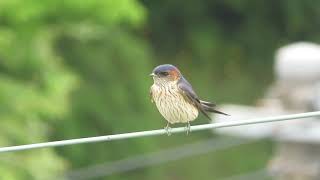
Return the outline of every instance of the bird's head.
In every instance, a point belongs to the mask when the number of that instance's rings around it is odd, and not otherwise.
[[[163,64],[165,65],[160,65],[154,68],[154,69],[150,75],[153,77],[155,83],[163,83],[174,82],[180,79],[181,75],[182,76],[179,70],[179,69],[172,65],[168,64]]]

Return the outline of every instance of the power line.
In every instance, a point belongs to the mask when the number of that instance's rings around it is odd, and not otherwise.
[[[212,151],[224,150],[232,147],[250,143],[257,141],[255,140],[248,140],[226,137],[221,138],[216,138],[202,141],[190,144],[180,146],[146,154],[128,158],[112,162],[104,163],[76,170],[71,171],[65,174],[65,177],[70,180],[75,179],[90,179],[108,176],[117,173],[121,173],[138,169],[163,163],[179,160],[185,158],[191,157],[197,155],[208,153]]]
[[[143,131],[111,135],[92,137],[76,139],[65,140],[49,142],[40,143],[23,145],[7,147],[0,148],[0,152],[8,152],[25,150],[32,149],[50,147],[64,146],[69,145],[98,142],[119,140],[133,138],[144,137],[149,136],[162,135],[167,133],[167,131],[163,129],[159,129],[157,130]],[[315,112],[310,112],[297,114],[277,116],[275,117],[260,118],[248,120],[243,120],[228,122],[215,123],[211,124],[207,124],[192,126],[190,128],[191,131],[197,131],[211,129],[227,127],[255,124],[272,122],[289,120],[305,118],[312,117],[320,116],[320,111]],[[179,128],[172,128],[170,133],[177,133],[186,132],[184,127]]]

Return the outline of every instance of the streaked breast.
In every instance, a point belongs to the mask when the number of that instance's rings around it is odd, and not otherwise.
[[[198,114],[199,113],[197,108],[184,99],[183,95],[179,93],[178,87],[177,86],[173,84],[166,86],[161,86],[154,84],[151,88],[154,101],[158,109],[161,114],[166,120],[172,124],[175,123],[186,123],[190,121],[192,121],[197,118]]]

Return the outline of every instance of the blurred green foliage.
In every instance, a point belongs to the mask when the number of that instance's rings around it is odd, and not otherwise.
[[[218,102],[252,103],[264,93],[266,86],[272,81],[272,60],[275,49],[286,43],[298,40],[308,40],[319,42],[320,36],[318,32],[320,12],[317,8],[320,2],[310,1],[212,1],[202,0],[198,1],[166,0],[162,1],[112,0],[47,0],[43,1],[1,0],[0,5],[0,138],[0,145],[5,146],[54,140],[84,137],[160,128],[165,125],[164,121],[149,100],[149,87],[152,82],[148,75],[154,66],[163,63],[169,63],[177,65],[194,86],[199,95]],[[183,135],[149,138],[116,142],[81,145],[52,149],[52,148],[15,153],[2,154],[0,158],[0,179],[54,179],[69,170],[128,157],[212,137],[210,132],[194,133],[187,138]],[[111,177],[113,179],[197,179],[196,174],[201,174],[202,179],[226,176],[263,167],[271,153],[270,143],[264,142],[250,146],[236,148],[217,154],[207,154],[187,160],[179,161]],[[242,155],[251,150],[250,160]],[[203,119],[195,123],[205,123]]]

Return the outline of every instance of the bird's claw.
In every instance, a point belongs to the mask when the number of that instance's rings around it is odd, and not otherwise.
[[[169,122],[166,127],[165,125],[165,128],[164,128],[168,136],[172,135],[171,134],[171,127],[169,126]]]
[[[191,131],[191,129],[190,122],[188,122],[185,128],[186,130],[186,134],[188,135]]]

